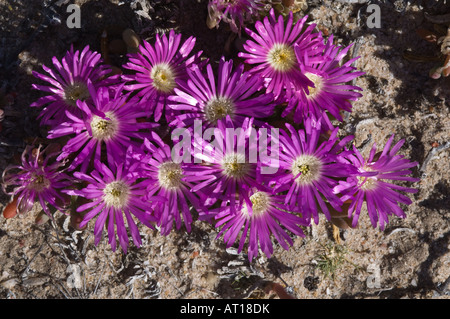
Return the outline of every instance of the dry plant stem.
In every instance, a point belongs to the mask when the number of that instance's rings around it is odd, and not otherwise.
[[[288,293],[287,292],[284,287],[277,283],[273,282],[270,282],[266,287],[265,292],[268,293],[271,291],[275,292],[281,300],[282,299],[295,299],[293,296]]]
[[[101,274],[100,272],[99,277],[97,281],[96,285],[94,289],[93,295],[95,295],[96,294],[102,278],[104,273],[106,269],[106,261],[104,261],[103,264]]]
[[[441,146],[434,148],[432,148],[430,152],[424,161],[420,169],[420,172],[422,172],[421,178],[427,177],[425,172],[427,166],[430,161],[431,160],[440,152],[446,149],[450,148],[450,142],[447,142],[447,143]]]
[[[338,227],[334,224],[332,224],[333,233],[333,237],[337,244],[341,244],[340,234],[340,230],[339,227]]]
[[[61,284],[61,288],[59,284],[60,283],[53,283],[53,286],[56,287],[57,290],[67,299],[73,299],[67,295],[71,295],[70,294]],[[63,291],[64,289],[65,291],[65,292]]]
[[[403,54],[403,57],[407,60],[413,62],[424,62],[437,61],[441,61],[441,57],[437,56],[418,55],[407,51],[406,50]]]
[[[417,234],[416,233],[413,229],[407,228],[398,228],[396,229],[395,229],[386,236],[386,238],[387,238],[396,233],[401,232],[408,232],[413,234]]]
[[[108,42],[108,38],[107,31],[106,29],[102,31],[101,38],[101,52],[104,62],[109,65],[111,64],[109,57]]]
[[[356,41],[353,47],[352,54],[352,59],[356,58],[361,47],[364,42],[364,39],[361,35]],[[349,118],[350,118],[351,112],[344,111],[345,115],[344,116],[344,122],[348,122]],[[356,78],[352,80],[352,85],[355,86],[356,84]]]
[[[450,288],[449,290],[450,284],[450,275],[446,280],[439,288],[439,289],[441,296],[442,294],[446,294],[450,292]]]
[[[438,43],[441,43],[441,53],[444,55],[450,55],[450,27],[449,27],[445,36],[445,37],[438,39]]]
[[[427,13],[424,13],[425,18],[429,21],[433,23],[441,24],[445,24],[450,23],[450,13],[442,15],[439,15],[433,16]]]
[[[22,270],[21,276],[22,278],[26,277],[28,271],[32,263],[38,254],[39,254],[43,247],[44,243],[42,243],[38,249],[29,262],[23,271]]]

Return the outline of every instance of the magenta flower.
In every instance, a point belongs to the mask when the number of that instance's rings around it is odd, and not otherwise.
[[[315,61],[317,55],[323,51],[323,43],[321,33],[312,33],[315,26],[314,24],[305,26],[307,15],[296,23],[293,22],[293,14],[291,11],[285,27],[284,17],[280,15],[277,20],[274,9],[271,9],[269,17],[265,17],[263,22],[259,21],[255,22],[256,33],[247,28],[245,30],[250,35],[251,39],[244,44],[244,48],[247,52],[240,52],[238,56],[244,58],[246,63],[254,65],[250,72],[265,79],[268,92],[273,92],[276,99],[285,94],[288,100],[292,94],[292,84],[298,89],[314,85],[300,70],[294,47],[308,55],[311,61]]]
[[[291,210],[300,211],[307,220],[313,218],[315,223],[319,223],[319,210],[330,220],[331,217],[327,204],[328,203],[337,211],[341,212],[343,202],[333,191],[338,179],[344,179],[357,170],[341,157],[347,154],[339,151],[354,137],[348,136],[341,140],[337,139],[338,128],[334,129],[329,137],[321,135],[321,119],[307,118],[304,123],[305,129],[296,130],[290,125],[286,123],[289,135],[285,131],[281,131],[280,138],[281,149],[280,154],[280,171],[272,179],[275,194],[286,191],[285,202]]]
[[[80,116],[82,112],[77,105],[78,101],[91,101],[90,87],[95,90],[100,87],[109,85],[117,81],[116,77],[105,78],[111,71],[107,65],[102,64],[101,54],[89,50],[89,46],[86,46],[81,53],[78,50],[74,52],[73,46],[60,61],[54,56],[52,60],[55,70],[49,68],[44,65],[42,66],[49,76],[33,71],[33,75],[37,78],[49,83],[49,86],[33,84],[32,87],[38,90],[51,93],[51,94],[40,98],[35,102],[30,105],[33,107],[40,107],[45,106],[40,113],[41,124],[54,126],[66,120],[66,110],[76,116]]]
[[[194,136],[193,147],[193,155],[196,161],[185,180],[194,184],[191,192],[196,192],[202,190],[207,197],[204,202],[207,207],[219,201],[221,207],[225,207],[229,204],[233,212],[238,200],[242,200],[248,194],[243,188],[244,185],[253,187],[259,184],[256,180],[257,162],[257,149],[256,136],[252,127],[252,119],[246,118],[241,126],[235,127],[228,115],[225,120],[218,121],[213,133],[214,138],[212,141],[204,135],[203,137]]]
[[[391,135],[381,154],[376,152],[376,145],[374,144],[367,159],[363,158],[361,154],[355,146],[353,146],[354,155],[346,156],[350,161],[358,170],[358,175],[347,177],[346,181],[340,181],[335,191],[343,194],[342,200],[352,200],[348,210],[348,217],[352,219],[352,226],[356,227],[360,215],[363,204],[365,201],[371,223],[375,228],[378,223],[382,231],[389,221],[388,216],[393,214],[401,218],[407,217],[399,205],[399,203],[408,205],[413,202],[406,196],[398,192],[417,193],[417,189],[401,186],[388,182],[396,180],[401,181],[416,182],[421,179],[405,176],[411,174],[410,168],[416,166],[418,162],[411,162],[402,155],[395,155],[399,150],[405,141],[402,139],[390,149],[395,135]]]
[[[323,54],[323,60],[319,62],[310,61],[308,57],[302,49],[296,48],[297,57],[299,62],[301,72],[310,80],[314,83],[314,87],[308,87],[308,90],[302,89],[294,90],[293,98],[289,100],[288,106],[282,114],[285,117],[294,110],[294,121],[299,124],[303,119],[312,114],[313,116],[318,117],[325,111],[329,112],[332,116],[342,122],[341,110],[351,112],[352,108],[351,101],[355,101],[362,96],[358,91],[363,90],[359,87],[346,84],[365,72],[354,72],[356,68],[351,66],[359,57],[354,58],[340,65],[341,60],[345,57],[351,46],[342,49],[340,46],[333,45],[333,36],[331,35],[326,43]]]
[[[185,177],[189,172],[190,167],[183,163],[179,163],[172,159],[171,149],[168,145],[164,143],[156,133],[152,133],[152,137],[153,143],[146,139],[142,147],[143,154],[136,155],[141,164],[141,169],[145,177],[149,182],[146,191],[149,197],[156,195],[168,200],[165,202],[159,202],[154,205],[155,215],[157,219],[157,224],[161,229],[162,235],[168,235],[171,231],[175,222],[176,229],[180,229],[183,220],[187,231],[190,232],[193,219],[190,209],[192,207],[196,209],[198,213],[202,213],[202,204],[204,195],[200,192],[191,192],[193,185],[185,180]]]
[[[141,244],[140,232],[137,225],[135,219],[148,227],[153,228],[153,224],[156,220],[152,213],[152,205],[156,202],[165,200],[158,197],[147,197],[146,188],[148,181],[142,178],[139,163],[135,162],[129,166],[127,161],[107,166],[95,159],[94,170],[87,174],[75,171],[74,176],[88,185],[80,190],[68,190],[67,193],[74,196],[80,196],[86,198],[89,202],[79,206],[76,211],[85,214],[83,220],[80,224],[80,228],[85,227],[91,220],[95,220],[94,234],[95,238],[95,245],[98,245],[102,238],[103,228],[106,227],[109,240],[108,241],[113,251],[116,251],[116,233],[119,240],[119,243],[126,254],[129,243],[129,239],[124,219],[124,216],[134,243],[139,248]]]
[[[227,248],[232,246],[240,235],[238,250],[240,253],[248,240],[248,257],[251,263],[253,258],[257,257],[259,248],[270,258],[273,253],[273,246],[271,236],[275,237],[276,241],[287,251],[293,243],[288,231],[298,236],[304,237],[304,234],[300,226],[306,226],[305,220],[289,212],[289,208],[284,203],[284,197],[272,194],[272,189],[261,186],[258,188],[249,188],[244,186],[247,192],[246,201],[241,201],[233,214],[231,209],[222,210],[214,217],[217,221],[215,227],[221,229],[217,237],[218,239],[223,233]]]
[[[229,25],[232,32],[240,34],[241,28],[248,22],[252,22],[259,17],[259,15],[264,8],[264,0],[210,0],[208,4],[208,20],[211,28],[215,26],[218,26],[221,21]]]
[[[17,210],[19,214],[24,214],[31,210],[35,202],[39,202],[45,213],[51,218],[53,218],[52,214],[46,203],[61,211],[64,211],[64,206],[69,203],[67,197],[60,192],[72,184],[71,180],[64,172],[64,163],[60,162],[54,160],[58,153],[48,151],[50,146],[41,151],[41,147],[35,148],[27,146],[21,157],[21,165],[10,166],[3,171],[2,177],[3,181],[2,186],[5,193],[13,197],[17,197]],[[14,187],[11,191],[7,191],[10,186]]]
[[[244,67],[242,64],[233,70],[233,61],[226,61],[222,58],[219,64],[217,76],[213,73],[212,66],[208,63],[205,76],[197,66],[187,72],[189,76],[187,82],[179,82],[179,88],[174,89],[175,95],[169,97],[169,107],[177,111],[181,114],[175,116],[175,120],[170,124],[177,127],[192,127],[195,120],[199,120],[203,122],[204,128],[216,125],[218,120],[224,119],[228,114],[235,125],[240,126],[246,117],[264,118],[272,115],[274,108],[273,95],[258,92],[263,88],[263,79],[243,71]]]
[[[64,136],[72,136],[63,148],[58,160],[67,158],[71,155],[75,156],[70,162],[69,170],[73,170],[81,165],[81,171],[86,172],[93,159],[101,160],[104,153],[101,147],[106,146],[106,157],[110,165],[114,163],[115,159],[124,156],[125,152],[130,145],[139,145],[139,141],[143,141],[143,139],[150,136],[148,130],[157,127],[158,124],[139,120],[146,117],[146,113],[141,105],[134,99],[129,99],[129,95],[122,95],[119,87],[116,91],[113,97],[107,88],[100,88],[97,92],[91,91],[94,107],[90,107],[84,102],[78,102],[79,107],[84,111],[83,117],[78,117],[67,111],[68,120],[55,128],[49,131],[48,138],[52,139]]]
[[[148,103],[148,112],[154,115],[155,122],[159,121],[164,111],[170,113],[171,110],[166,107],[167,103],[167,97],[172,94],[177,85],[177,80],[187,78],[186,70],[198,61],[202,51],[190,56],[196,41],[195,37],[190,37],[180,46],[182,35],[176,34],[172,29],[168,36],[156,34],[156,41],[153,47],[146,41],[140,46],[138,54],[129,54],[129,62],[124,65],[125,68],[135,71],[135,74],[125,75],[121,76],[126,83],[125,90],[136,92],[138,96]],[[166,118],[170,118],[171,114],[166,114]]]

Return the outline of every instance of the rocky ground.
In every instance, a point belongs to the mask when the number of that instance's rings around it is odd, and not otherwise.
[[[95,247],[91,228],[81,232],[70,227],[66,215],[57,215],[56,224],[36,225],[32,212],[21,218],[6,219],[0,216],[0,298],[140,298],[280,298],[272,289],[280,285],[295,298],[337,299],[342,298],[387,298],[450,299],[450,160],[449,156],[450,124],[449,110],[450,92],[450,78],[434,80],[427,75],[436,62],[408,58],[404,55],[437,55],[438,47],[418,37],[416,29],[434,27],[424,14],[438,15],[450,12],[449,1],[371,1],[381,6],[381,29],[371,29],[366,26],[366,4],[327,0],[323,1],[308,1],[310,21],[317,23],[322,31],[334,34],[343,45],[355,43],[352,54],[361,57],[355,65],[367,75],[356,79],[356,84],[364,89],[364,96],[354,104],[353,111],[341,126],[343,134],[355,134],[356,145],[383,145],[392,133],[407,140],[400,152],[419,164],[412,174],[422,180],[414,185],[420,192],[411,196],[413,204],[404,208],[407,219],[392,218],[385,231],[372,228],[366,214],[361,219],[357,229],[341,230],[339,239],[333,238],[331,225],[324,220],[309,230],[305,238],[297,238],[289,252],[276,245],[273,258],[259,257],[250,265],[245,254],[237,254],[234,249],[226,250],[212,225],[196,222],[191,233],[175,231],[165,238],[155,231],[142,228],[142,246],[139,250],[132,246],[126,256],[120,251],[112,252],[105,240]],[[43,8],[44,1],[0,0],[0,63],[1,107],[4,111],[0,140],[0,171],[15,160],[31,137],[40,133],[35,120],[36,112],[28,106],[41,95],[30,89],[34,81],[31,70],[40,70],[42,64],[50,65],[52,56],[62,57],[72,42],[77,49],[89,44],[93,50],[100,50],[100,36],[105,27],[112,32],[132,27],[142,38],[150,40],[155,33],[171,27],[187,36],[197,36],[197,47],[214,61],[224,54],[229,33],[223,27],[211,30],[206,27],[206,0],[93,1],[89,0],[74,1],[81,7],[82,29],[68,29],[65,24],[67,1],[59,1],[50,9]],[[0,211],[10,200],[1,192]],[[115,61],[120,66],[121,56]]]

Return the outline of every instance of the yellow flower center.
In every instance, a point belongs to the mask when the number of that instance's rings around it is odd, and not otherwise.
[[[245,162],[245,156],[242,154],[231,153],[233,154],[227,154],[223,159],[222,164],[222,168],[224,171],[225,175],[226,175],[233,178],[239,178],[243,176],[248,173],[249,169],[249,164]]]
[[[161,63],[154,66],[151,71],[150,76],[153,82],[152,83],[153,87],[157,90],[164,93],[171,93],[176,86],[175,77],[174,73],[169,65],[165,63]]]
[[[116,208],[121,208],[127,205],[130,191],[129,187],[125,183],[121,181],[115,181],[106,185],[106,186],[103,190],[103,199],[107,206],[112,206]]]
[[[233,102],[231,99],[223,97],[218,97],[208,101],[204,108],[205,118],[211,123],[215,123],[219,120],[224,118],[228,115],[233,115],[235,107]]]
[[[285,44],[275,44],[271,49],[268,54],[268,62],[271,66],[273,68],[277,71],[284,72],[291,70],[294,66],[297,60],[296,59],[295,53],[293,48]]]
[[[67,104],[71,106],[76,106],[77,101],[79,100],[84,101],[90,97],[90,94],[88,88],[86,84],[81,82],[75,82],[72,84],[67,86],[64,90],[64,99]]]
[[[159,166],[158,172],[158,176],[159,184],[166,189],[174,189],[179,188],[181,184],[181,180],[183,176],[183,172],[180,164],[172,162],[165,162]]]
[[[320,160],[314,156],[310,155],[301,155],[294,161],[291,167],[291,172],[294,177],[301,173],[295,180],[298,184],[302,185],[309,184],[316,180],[320,177],[322,166],[322,164]]]
[[[309,80],[313,82],[315,87],[309,87],[308,85],[309,94],[306,96],[309,98],[313,98],[322,90],[323,84],[322,77],[316,74],[307,72],[306,71],[305,75]]]
[[[90,124],[92,132],[93,137],[98,140],[106,140],[110,139],[115,136],[118,129],[118,121],[112,112],[106,112],[105,115],[108,118],[103,118],[95,115],[92,119]]]
[[[266,212],[270,205],[270,199],[269,195],[265,192],[258,191],[251,196],[250,195],[250,200],[252,204],[252,216],[257,217],[262,215]],[[249,211],[246,203],[243,210],[246,215],[249,216]]]

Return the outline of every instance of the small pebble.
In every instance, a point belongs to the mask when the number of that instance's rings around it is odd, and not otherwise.
[[[15,199],[5,207],[3,211],[3,217],[7,219],[12,218],[17,215],[17,198],[13,198]]]
[[[25,286],[38,286],[42,285],[48,281],[48,279],[43,277],[38,277],[34,278],[30,278],[23,280],[22,284]]]
[[[18,279],[16,278],[11,278],[11,279],[4,281],[1,283],[2,286],[7,289],[11,289],[18,283]]]
[[[140,40],[137,34],[131,29],[127,29],[123,31],[122,36],[123,40],[126,44],[129,52],[131,53],[133,51],[137,52],[140,42]]]
[[[50,219],[48,215],[43,211],[41,211],[37,216],[35,220],[35,224],[38,225],[42,225],[44,224]]]

